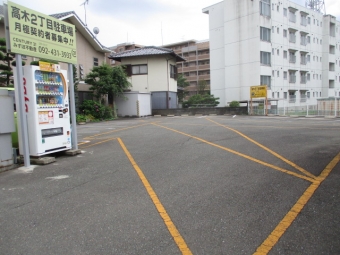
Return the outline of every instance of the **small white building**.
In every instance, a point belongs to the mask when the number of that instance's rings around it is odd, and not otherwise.
[[[278,107],[303,107],[307,105],[317,105],[317,98],[340,97],[340,22],[333,16],[320,13],[287,0],[225,0],[221,2],[203,9],[203,13],[209,14],[210,59],[211,79],[211,94],[220,98],[220,106],[227,106],[232,100],[243,101],[250,100],[250,86],[267,85],[269,99],[278,100]]]
[[[125,68],[132,86],[131,91],[124,93],[124,98],[120,98],[116,100],[118,110],[117,113],[122,116],[140,116],[151,115],[152,109],[164,109],[177,108],[177,71],[176,62],[185,61],[182,57],[176,54],[173,50],[154,46],[148,46],[141,48],[135,49],[118,53],[111,54],[108,58],[113,60],[120,61]]]

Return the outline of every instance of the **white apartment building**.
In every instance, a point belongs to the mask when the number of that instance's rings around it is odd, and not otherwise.
[[[269,99],[276,99],[279,107],[303,107],[307,104],[316,105],[319,98],[340,97],[340,22],[333,16],[320,13],[287,0],[226,0],[203,9],[203,13],[209,14],[210,59],[211,81],[211,94],[220,98],[220,106],[226,106],[232,101],[250,101],[250,86],[267,85]]]

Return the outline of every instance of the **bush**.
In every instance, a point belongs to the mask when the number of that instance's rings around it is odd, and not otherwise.
[[[93,119],[103,119],[105,110],[105,106],[104,106],[97,102],[92,100],[84,100],[82,104],[81,104],[79,108],[81,112],[85,115],[91,115],[95,118]]]
[[[232,101],[229,105],[229,107],[239,107],[240,105],[241,104],[237,101]]]
[[[183,105],[185,108],[190,107],[214,107],[218,105],[219,103],[219,98],[216,98],[212,95],[204,94],[205,95],[198,94],[190,97],[189,100],[185,101],[183,104]]]

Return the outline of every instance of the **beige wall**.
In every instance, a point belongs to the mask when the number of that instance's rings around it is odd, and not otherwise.
[[[177,64],[173,58],[167,61],[167,59],[172,58],[169,56],[151,56],[147,57],[133,58],[122,59],[122,65],[132,64],[130,65],[147,64],[148,66],[148,75],[132,75],[129,79],[132,85],[131,91],[147,92],[160,91],[170,91],[177,92],[177,81],[170,77],[170,64],[175,65]]]

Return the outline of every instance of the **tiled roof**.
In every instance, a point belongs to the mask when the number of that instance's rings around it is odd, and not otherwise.
[[[75,15],[77,14],[73,11],[68,11],[70,12],[58,13],[49,15],[53,17],[55,18],[60,19],[61,19],[72,14]]]
[[[137,57],[142,56],[161,55],[170,55],[176,57],[176,62],[183,61],[185,61],[185,59],[178,55],[172,50],[170,49],[153,46],[146,46],[146,47],[130,50],[118,53],[113,53],[107,58],[116,60],[121,61],[122,58]]]

